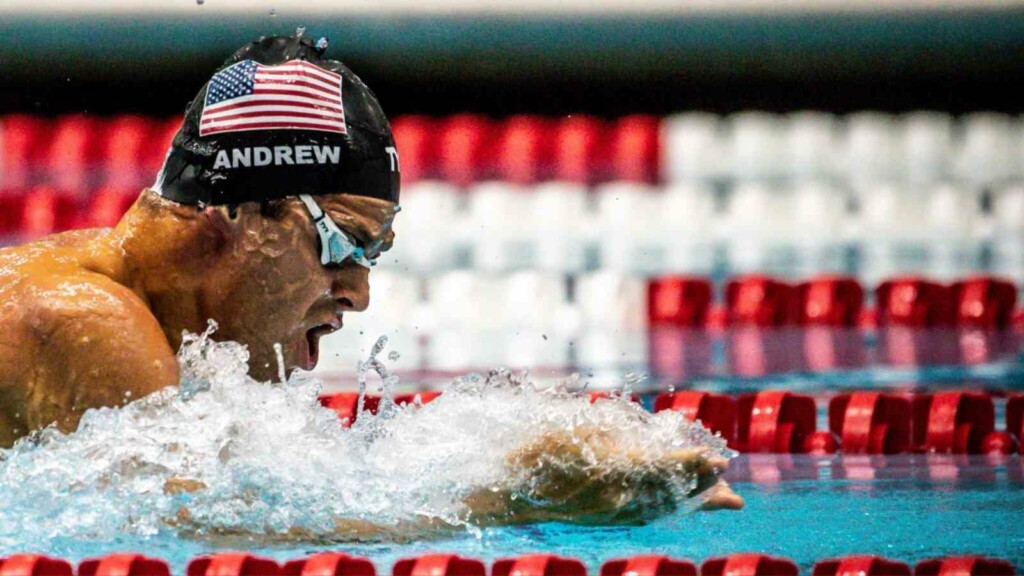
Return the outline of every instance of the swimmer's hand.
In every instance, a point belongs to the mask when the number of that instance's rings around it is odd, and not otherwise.
[[[509,486],[475,491],[466,501],[471,514],[468,520],[476,524],[513,524],[544,521],[560,521],[587,524],[634,524],[647,522],[687,504],[701,510],[740,509],[745,502],[719,477],[727,469],[727,459],[710,457],[704,449],[686,449],[651,457],[639,451],[625,451],[616,445],[614,436],[596,428],[578,428],[570,432],[549,433],[513,452],[509,459],[509,467],[519,476],[510,480]]]

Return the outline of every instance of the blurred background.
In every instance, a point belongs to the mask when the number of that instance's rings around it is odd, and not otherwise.
[[[303,33],[331,40],[328,54],[343,61],[374,89],[392,121],[402,161],[403,189],[396,247],[372,274],[373,303],[367,314],[347,316],[345,330],[324,341],[318,373],[332,386],[348,386],[356,363],[382,334],[390,337],[391,364],[417,383],[501,365],[553,376],[577,372],[596,387],[650,375],[666,385],[716,377],[750,377],[886,365],[985,365],[1016,353],[1016,340],[980,338],[971,330],[1023,326],[1015,301],[1024,273],[1024,2],[984,0],[804,1],[524,0],[231,1],[227,0],[0,1],[0,246],[71,228],[112,225],[155,175],[188,102],[228,54],[259,35]],[[898,334],[907,327],[945,333],[938,340]],[[810,339],[808,326],[829,329]]]

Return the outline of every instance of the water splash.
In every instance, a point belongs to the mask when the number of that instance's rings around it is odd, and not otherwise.
[[[365,395],[371,373],[378,375],[383,396],[377,415],[362,412],[351,429],[342,428],[333,412],[319,406],[320,383],[309,376],[293,375],[285,386],[256,382],[247,376],[248,351],[238,343],[213,341],[215,323],[202,334],[186,334],[179,355],[182,383],[126,405],[87,411],[77,432],[67,435],[45,428],[0,453],[0,552],[19,550],[56,537],[94,539],[176,532],[201,537],[244,535],[305,541],[401,538],[506,521],[554,519],[561,490],[587,478],[645,481],[666,455],[697,446],[714,455],[731,456],[722,439],[670,412],[650,414],[630,402],[590,400],[567,392],[565,382],[541,391],[527,375],[503,369],[456,378],[439,398],[424,406],[395,405],[391,393],[397,379],[378,358],[388,342],[382,337],[358,369],[360,392]],[[695,474],[672,468],[655,504],[648,493],[624,491],[616,497],[641,520],[685,502],[697,483]],[[595,511],[579,509],[581,519]]]

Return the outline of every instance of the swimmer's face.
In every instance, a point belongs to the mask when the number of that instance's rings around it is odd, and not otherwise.
[[[368,269],[350,259],[339,265],[321,265],[319,239],[309,212],[298,199],[290,198],[281,208],[282,212],[274,217],[256,220],[242,232],[248,237],[240,243],[245,247],[234,260],[239,267],[226,293],[220,293],[221,336],[243,342],[249,346],[251,375],[262,380],[276,378],[278,365],[274,350],[274,343],[280,343],[286,368],[312,369],[318,361],[320,338],[342,328],[344,313],[364,311],[369,303]],[[313,197],[329,217],[363,247],[377,246],[371,257],[390,248],[394,236],[391,227],[396,204],[378,199],[340,194]]]

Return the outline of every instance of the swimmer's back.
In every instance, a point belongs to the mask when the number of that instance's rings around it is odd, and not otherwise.
[[[108,230],[86,230],[55,235],[21,246],[0,249],[0,447],[8,446],[26,433],[54,422],[64,431],[73,431],[86,408],[121,404],[177,382],[177,366],[165,335],[146,305],[132,290],[114,280],[119,259],[106,241]]]

